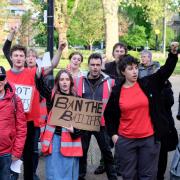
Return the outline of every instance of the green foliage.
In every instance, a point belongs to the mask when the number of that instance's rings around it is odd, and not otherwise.
[[[175,36],[174,31],[169,27],[167,27],[166,32],[166,47],[168,48],[171,42],[174,40]],[[156,37],[155,33],[156,32],[152,31],[149,39],[148,40],[149,46],[151,49],[155,49]],[[160,34],[158,36],[158,44],[160,47],[162,38],[163,35],[161,31]]]
[[[148,19],[148,14],[146,10],[141,6],[134,6],[130,5],[130,6],[121,7],[119,10],[120,14],[121,12],[122,14],[127,16],[131,24],[134,25],[144,26],[145,28],[146,36],[149,37],[152,29],[152,26]]]
[[[75,14],[72,18],[70,26],[68,30],[68,40],[70,45],[78,44],[91,45],[96,41],[102,40],[104,35],[104,26],[103,17],[102,4],[100,0],[81,0]]]
[[[123,36],[121,40],[130,47],[135,48],[142,47],[140,46],[145,46],[146,41],[146,37],[145,28],[142,26],[134,25],[136,26],[133,26],[125,36]]]

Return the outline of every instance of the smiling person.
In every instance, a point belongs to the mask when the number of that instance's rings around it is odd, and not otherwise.
[[[73,128],[73,126],[67,127],[66,128],[58,126],[53,126],[48,123],[50,119],[55,95],[59,94],[67,96],[77,96],[73,89],[74,84],[73,79],[70,73],[66,70],[60,70],[57,74],[55,80],[55,85],[53,91],[45,85],[41,78],[37,79],[37,85],[41,95],[45,97],[49,103],[48,109],[49,115],[46,127],[42,139],[42,150],[43,154],[47,155],[45,158],[45,171],[47,180],[78,180],[79,170],[79,157],[83,155],[80,136],[81,132],[80,130]]]
[[[82,75],[82,71],[80,70],[80,66],[83,61],[83,57],[81,53],[77,52],[74,52],[70,54],[69,57],[70,63],[67,67],[67,70],[70,72],[73,77],[77,77]]]
[[[27,132],[26,124],[26,120],[24,112],[22,103],[20,99],[15,93],[15,87],[13,86],[7,81],[6,74],[4,67],[0,66],[0,179],[3,180],[10,180],[11,171],[10,170],[10,166],[12,161],[20,159],[22,155],[23,150],[26,137],[26,130]]]
[[[165,65],[160,68],[157,72],[150,76],[147,76],[141,79],[138,79],[138,63],[137,59],[129,55],[122,58],[118,65],[119,70],[124,77],[124,81],[119,85],[114,87],[104,113],[105,120],[108,131],[115,145],[115,150],[118,155],[116,158],[120,159],[119,163],[120,171],[124,180],[131,180],[136,179],[141,180],[145,179],[148,180],[157,179],[157,174],[159,153],[161,144],[160,143],[161,138],[169,132],[169,124],[163,113],[164,109],[161,98],[161,92],[165,82],[174,71],[178,58],[177,50],[178,44],[174,42],[171,47],[171,50],[166,61]]]

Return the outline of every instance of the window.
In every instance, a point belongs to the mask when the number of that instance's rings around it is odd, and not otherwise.
[[[10,4],[22,4],[23,2],[23,0],[10,0]]]

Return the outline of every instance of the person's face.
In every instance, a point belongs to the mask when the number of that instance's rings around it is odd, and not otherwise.
[[[125,51],[124,47],[117,46],[114,50],[113,54],[113,58],[114,57],[116,61],[118,61],[120,57],[124,56],[126,54]]]
[[[148,66],[150,63],[150,58],[148,54],[142,54],[141,57],[141,62],[144,66]]]
[[[31,68],[35,67],[36,65],[36,59],[37,59],[36,55],[33,51],[29,51],[31,52],[28,52],[26,59],[27,66]]]
[[[12,54],[11,58],[13,65],[13,67],[18,68],[18,69],[24,67],[25,59],[25,55],[23,51],[21,50],[15,50],[17,51],[13,51]]]
[[[137,64],[133,64],[131,65],[127,65],[127,67],[125,69],[122,73],[125,77],[126,81],[128,81],[132,83],[135,83],[137,81],[138,75],[138,65]]]
[[[59,86],[61,91],[67,94],[70,92],[70,86],[71,84],[70,79],[67,73],[66,74],[65,72],[61,74],[59,80]]]
[[[4,91],[5,90],[4,87],[6,83],[7,82],[5,77],[1,78],[3,77],[0,77],[0,93]]]
[[[76,54],[74,55],[73,55],[70,61],[71,68],[75,69],[79,69],[81,63],[81,59],[82,60],[80,55]]]
[[[101,59],[90,59],[89,64],[89,76],[93,79],[94,79],[98,78],[101,72],[101,66],[102,64]]]

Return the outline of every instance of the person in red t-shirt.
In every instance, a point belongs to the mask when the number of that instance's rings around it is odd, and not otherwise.
[[[165,136],[169,131],[169,124],[167,119],[164,115],[164,108],[161,97],[162,90],[165,82],[173,72],[178,60],[178,47],[179,43],[175,42],[171,44],[171,49],[165,64],[155,73],[150,76],[147,76],[141,79],[138,79],[138,63],[137,59],[129,55],[125,56],[119,61],[118,68],[124,77],[124,80],[118,86],[114,86],[105,110],[104,115],[107,129],[115,145],[116,158],[120,159],[119,163],[120,173],[122,174],[123,180],[131,180],[136,179],[141,180],[145,179],[148,180],[157,179],[158,162],[161,143],[160,142],[161,138]]]
[[[34,125],[37,126],[37,121],[39,121],[40,117],[40,112],[39,93],[36,88],[34,79],[36,73],[39,74],[39,72],[37,68],[31,65],[33,64],[33,60],[31,56],[27,58],[27,63],[28,65],[28,62],[30,67],[31,68],[25,68],[26,54],[26,48],[20,45],[16,45],[11,48],[11,50],[10,51],[11,43],[11,42],[14,36],[16,29],[12,28],[3,48],[3,51],[8,61],[12,67],[7,73],[7,76],[8,80],[15,84],[16,86],[17,87],[23,86],[27,88],[31,88],[32,90],[31,97],[31,108],[24,114],[26,114],[27,124],[27,137],[26,141],[23,155],[24,165],[24,179],[33,179],[33,171],[37,170],[35,169],[37,168],[33,167],[34,152],[34,148],[33,148],[35,142],[34,141]],[[52,64],[52,66],[44,70],[45,75],[49,72],[55,67],[56,67],[59,61],[61,54],[62,50],[64,49],[65,45],[64,43],[60,42],[59,47],[57,54],[53,57]],[[18,89],[16,89],[17,94],[19,92]]]

